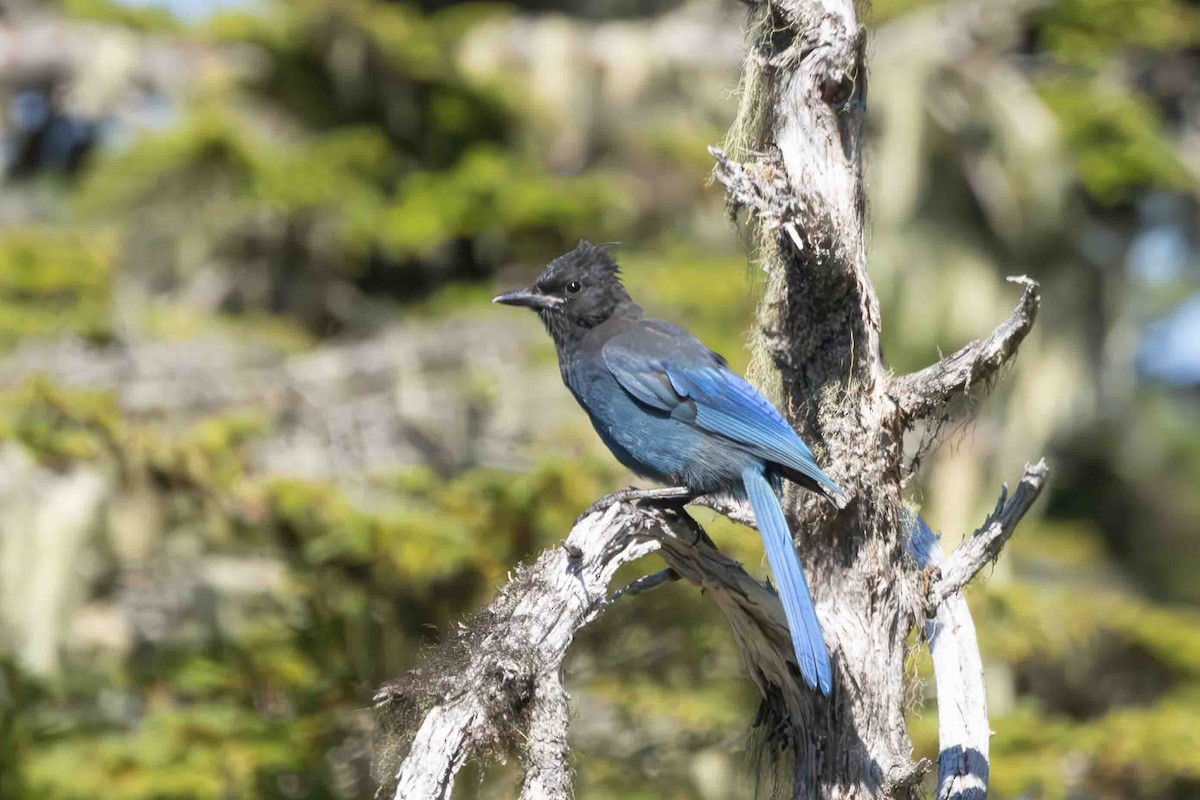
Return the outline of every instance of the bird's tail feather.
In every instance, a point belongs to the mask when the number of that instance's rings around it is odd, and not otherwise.
[[[796,658],[806,684],[811,688],[818,688],[825,695],[830,694],[832,679],[829,659],[807,584],[785,517],[770,483],[761,471],[751,468],[742,473],[747,496],[751,505],[785,612]]]
[[[802,486],[823,496],[831,502],[840,510],[845,508],[848,502],[848,498],[844,490],[839,486],[825,473],[814,464],[809,469],[803,472],[795,468],[781,467],[782,475]]]

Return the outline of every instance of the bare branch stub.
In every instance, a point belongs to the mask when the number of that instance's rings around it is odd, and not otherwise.
[[[930,583],[926,599],[928,609],[934,609],[948,597],[958,592],[987,564],[995,560],[1020,521],[1044,489],[1049,469],[1044,459],[1027,467],[1015,492],[1009,497],[1002,496],[995,510],[972,536],[962,542],[939,566],[939,575]]]
[[[727,203],[731,212],[744,208],[761,224],[768,230],[775,230],[787,224],[802,220],[806,203],[794,194],[782,164],[776,156],[769,154],[763,156],[755,162],[741,163],[730,159],[722,148],[710,145],[708,152],[714,159],[713,176],[725,187]]]
[[[632,596],[645,593],[666,584],[680,580],[680,576],[672,568],[666,568],[637,579],[615,592],[608,603],[612,603],[625,596]]]
[[[917,372],[895,378],[892,383],[890,393],[894,399],[900,419],[906,425],[936,413],[958,396],[968,393],[972,387],[991,378],[1016,355],[1019,346],[1034,325],[1040,302],[1040,285],[1036,282],[1023,276],[1008,279],[1025,287],[1021,299],[1011,315],[984,340],[972,342],[951,355]]]

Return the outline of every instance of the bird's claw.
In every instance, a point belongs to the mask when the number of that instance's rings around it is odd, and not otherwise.
[[[642,489],[633,486],[606,495],[593,502],[576,520],[576,524],[592,514],[606,511],[611,506],[621,503],[632,503],[668,506],[682,506],[696,497],[695,493],[685,487],[670,487]]]

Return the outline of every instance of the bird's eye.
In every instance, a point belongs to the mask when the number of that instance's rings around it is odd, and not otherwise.
[[[578,293],[582,289],[581,285],[579,281],[572,281],[568,283],[566,289],[569,294],[574,294]]]

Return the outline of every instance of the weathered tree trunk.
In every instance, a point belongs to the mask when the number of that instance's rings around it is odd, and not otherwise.
[[[836,515],[804,493],[791,491],[787,503],[827,640],[836,653],[839,689],[830,702],[806,693],[791,727],[797,789],[806,794],[857,796],[899,795],[921,775],[914,767],[904,719],[904,646],[920,603],[911,575],[903,569],[905,543],[902,529],[903,433],[909,420],[881,353],[879,305],[866,268],[861,147],[867,87],[864,27],[857,21],[853,0],[774,0],[753,9],[751,51],[745,66],[740,127],[731,134],[732,158],[760,153],[751,163],[733,164],[719,150],[717,174],[735,207],[747,207],[759,232],[757,256],[770,276],[760,308],[757,361],[760,382],[779,386],[778,400],[804,438],[821,450],[834,478],[854,497],[847,510]]]
[[[942,712],[939,796],[981,797],[986,792],[988,731],[977,645],[960,589],[1000,548],[1045,482],[1045,465],[1028,468],[1020,488],[960,549],[943,560],[931,533],[903,509],[903,432],[995,375],[1031,328],[1038,303],[1037,285],[1027,280],[1016,312],[990,336],[913,375],[893,377],[880,352],[880,313],[866,266],[861,140],[866,95],[865,34],[850,0],[773,0],[752,5],[742,105],[725,151],[712,149],[732,209],[746,211],[754,234],[754,256],[769,276],[758,314],[754,378],[818,452],[818,459],[851,496],[847,508],[837,512],[812,495],[793,489],[785,500],[836,670],[831,699],[806,691],[798,680],[781,611],[774,594],[718,552],[685,512],[619,501],[583,516],[561,551],[548,551],[448,648],[454,655],[432,663],[445,674],[411,676],[379,694],[381,712],[407,711],[408,757],[390,774],[395,797],[447,797],[461,760],[483,748],[516,744],[528,768],[523,797],[567,797],[566,712],[559,671],[572,635],[607,605],[607,584],[616,566],[653,549],[661,552],[671,572],[650,578],[682,577],[703,586],[725,614],[763,701],[774,752],[788,755],[794,797],[909,797],[929,766],[913,762],[904,716],[906,639],[921,619],[934,650]],[[747,511],[713,498],[703,500],[742,522]]]

